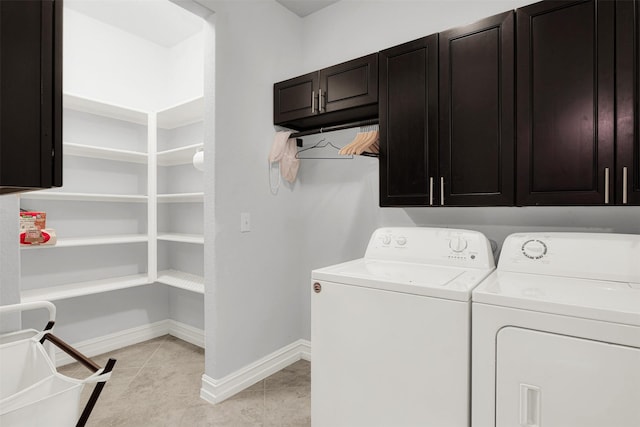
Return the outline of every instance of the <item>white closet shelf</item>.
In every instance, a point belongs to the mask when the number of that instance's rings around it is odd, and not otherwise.
[[[114,104],[76,95],[66,92],[63,96],[63,107],[74,110],[102,116],[143,125],[148,125],[148,115],[146,112]]]
[[[204,119],[204,97],[202,96],[183,102],[168,108],[157,113],[157,126],[164,129],[171,129],[195,123]]]
[[[149,197],[141,195],[97,194],[99,193],[74,193],[60,192],[38,191],[21,194],[21,198],[27,200],[56,200],[75,201],[116,202],[145,203]]]
[[[194,292],[204,294],[204,279],[203,277],[175,270],[166,270],[158,272],[157,282],[170,286]]]
[[[193,157],[197,150],[203,148],[203,143],[197,143],[169,150],[161,151],[157,153],[157,164],[160,166],[170,166],[188,164],[192,163]]]
[[[179,203],[204,202],[204,192],[199,192],[197,193],[187,193],[165,194],[158,194],[157,199],[158,203]]]
[[[149,237],[145,234],[131,234],[127,235],[112,235],[87,237],[65,238],[58,238],[56,245],[43,245],[21,246],[21,249],[33,250],[38,249],[69,247],[91,246],[106,245],[121,244],[147,242]]]
[[[125,150],[100,147],[74,143],[64,142],[63,145],[63,151],[64,155],[68,155],[80,157],[103,159],[110,160],[134,163],[145,164],[147,163],[147,153]]]
[[[21,303],[42,300],[52,301],[81,296],[134,287],[149,284],[147,273],[127,276],[111,278],[98,280],[74,283],[50,287],[21,291]]]
[[[158,240],[167,241],[186,243],[200,244],[204,244],[204,236],[195,234],[173,233],[158,233],[157,238]]]

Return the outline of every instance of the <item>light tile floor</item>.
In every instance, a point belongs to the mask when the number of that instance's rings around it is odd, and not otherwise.
[[[111,378],[104,389],[89,419],[88,426],[179,427],[214,426],[218,427],[271,426],[310,426],[310,362],[301,360],[278,372],[221,403],[213,405],[199,398],[201,379],[204,370],[204,350],[168,335],[92,358],[102,367],[109,357],[117,358],[117,362]],[[60,373],[75,377],[86,377],[90,371],[77,364],[59,368]],[[84,391],[83,405],[94,387],[87,386]]]

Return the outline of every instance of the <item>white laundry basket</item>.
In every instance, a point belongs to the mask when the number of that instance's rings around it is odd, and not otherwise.
[[[85,420],[79,423],[81,393],[86,383],[106,382],[112,373],[103,373],[105,369],[99,369],[87,378],[81,380],[68,377],[57,372],[54,363],[40,341],[50,332],[44,331],[34,335],[28,331],[9,334],[0,340],[0,361],[0,427],[67,427],[84,424]],[[86,416],[87,418],[102,388],[100,388]],[[10,339],[14,337],[24,337],[25,335],[30,337],[14,340]],[[6,307],[0,307],[0,312],[7,312],[11,310],[1,310]]]

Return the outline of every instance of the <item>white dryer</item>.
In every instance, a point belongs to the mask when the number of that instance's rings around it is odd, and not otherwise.
[[[382,228],[373,233],[363,259],[312,271],[312,310],[311,419],[313,427],[401,427],[405,426],[460,427],[469,425],[470,372],[470,291],[495,268],[489,241],[481,233],[463,230],[423,228]]]
[[[497,270],[473,291],[472,324],[472,427],[640,427],[640,235],[578,233],[523,233],[510,236],[505,240]]]

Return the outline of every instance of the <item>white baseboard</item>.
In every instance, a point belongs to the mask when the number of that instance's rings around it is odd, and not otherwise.
[[[200,347],[204,347],[204,331],[182,323],[168,319],[137,327],[72,344],[72,346],[86,356],[91,357],[145,341],[168,334],[193,344]],[[75,360],[61,350],[56,349],[55,358],[57,366],[61,366],[75,362]]]
[[[307,360],[311,360],[311,342],[301,339],[272,353],[257,361],[218,380],[205,375],[202,376],[202,386],[200,394],[201,398],[211,403],[218,403],[234,395],[261,380],[275,373],[289,365],[301,359]]]
[[[200,329],[194,327],[174,320],[168,320],[169,324],[169,329],[167,333],[177,338],[197,346],[201,348],[205,348],[205,340],[204,331]]]

